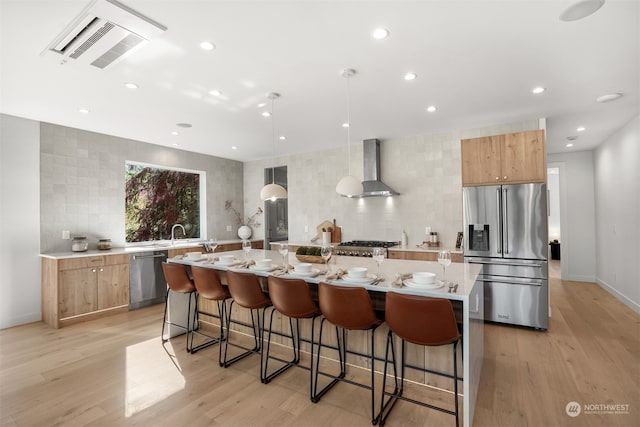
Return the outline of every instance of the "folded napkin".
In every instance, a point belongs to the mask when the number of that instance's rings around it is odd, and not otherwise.
[[[337,280],[342,278],[342,276],[347,274],[347,270],[345,270],[340,268],[334,273],[329,275],[324,279],[328,281],[331,280]]]
[[[186,255],[177,255],[172,258],[172,259],[176,260],[180,260],[186,257],[184,256]]]
[[[400,286],[402,285],[404,280],[412,278],[412,273],[403,273],[405,274],[400,273],[396,273],[395,278],[392,283],[392,285]]]
[[[285,275],[293,271],[294,271],[294,266],[289,264],[288,264],[286,268],[282,267],[280,267],[272,272],[270,273],[275,276],[280,276]]]
[[[253,265],[255,265],[255,260],[248,260],[250,261],[245,261],[240,264],[235,267],[244,269],[248,268]]]
[[[218,257],[212,257],[210,258],[209,258],[203,263],[207,264],[211,264],[220,260],[219,259]]]

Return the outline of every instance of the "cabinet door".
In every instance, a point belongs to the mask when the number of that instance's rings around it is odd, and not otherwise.
[[[500,164],[501,148],[504,140],[504,135],[491,136],[461,140],[462,180],[463,186],[496,184],[501,178]]]
[[[59,318],[65,318],[95,311],[97,306],[96,297],[96,290],[98,267],[93,268],[87,268],[61,271],[59,282]]]
[[[546,167],[543,130],[538,130],[509,134],[505,135],[505,139],[501,155],[502,163],[502,175],[501,179],[502,183],[518,183],[545,182],[546,174]]]
[[[127,305],[129,304],[129,264],[122,264],[120,265],[106,266],[98,269],[97,294],[97,309],[100,310]]]

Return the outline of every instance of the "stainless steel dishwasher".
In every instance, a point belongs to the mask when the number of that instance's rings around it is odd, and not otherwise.
[[[131,310],[159,303],[163,303],[166,292],[167,286],[162,269],[162,262],[166,261],[168,255],[168,251],[150,251],[130,254],[130,300],[129,309]]]

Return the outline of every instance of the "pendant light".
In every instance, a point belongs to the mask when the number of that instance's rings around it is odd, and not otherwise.
[[[260,197],[262,201],[281,199],[287,199],[287,191],[281,186],[275,183],[275,126],[274,105],[274,101],[280,97],[280,94],[276,93],[268,93],[267,98],[271,100],[271,110],[272,132],[272,183],[264,186],[260,192]]]
[[[348,175],[341,179],[336,186],[336,192],[342,196],[351,197],[361,195],[363,192],[363,185],[361,181],[355,177],[351,175],[350,143],[350,130],[351,126],[350,119],[350,78],[355,75],[356,71],[353,69],[346,69],[341,72],[342,77],[346,78],[347,82],[347,121],[346,125],[347,129],[348,157]]]

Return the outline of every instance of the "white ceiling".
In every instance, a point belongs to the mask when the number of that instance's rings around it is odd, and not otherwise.
[[[351,141],[373,138],[387,139],[547,117],[548,153],[592,149],[639,113],[640,1],[608,0],[598,12],[580,21],[564,22],[557,19],[571,1],[398,1],[268,1],[122,0],[126,5],[169,28],[166,32],[127,58],[102,70],[88,65],[60,64],[54,53],[41,54],[49,44],[89,2],[72,0],[1,0],[0,112],[167,146],[179,143],[179,148],[244,161],[272,156],[271,119],[261,116],[257,103],[264,102],[269,91],[283,94],[275,105],[275,132],[288,138],[276,141],[275,155],[322,150],[346,145],[346,81],[339,72],[348,66],[359,72],[351,80]],[[619,101],[600,104],[594,98],[614,91],[625,94]],[[381,41],[371,38],[372,29],[380,26],[388,29],[391,36]],[[212,41],[218,48],[207,52],[198,47],[202,40]],[[565,148],[568,136],[579,135],[572,149]],[[531,88],[540,85],[548,89],[541,95],[532,95]],[[409,70],[419,74],[411,83],[402,78]],[[124,82],[137,82],[139,90],[125,89]],[[181,121],[193,124],[191,129],[175,128]],[[436,113],[425,112],[428,105],[438,106]],[[224,93],[218,97],[208,94],[214,88]],[[78,114],[78,108],[89,108],[91,114]],[[577,126],[585,126],[587,131],[576,133]]]

